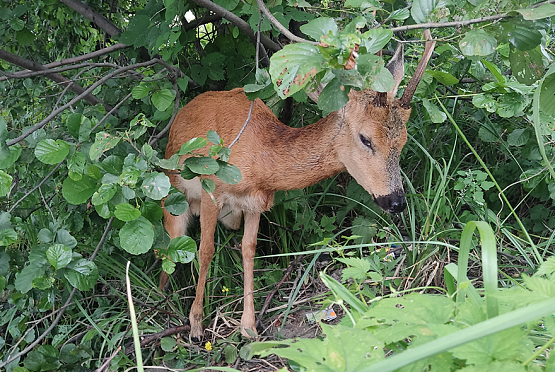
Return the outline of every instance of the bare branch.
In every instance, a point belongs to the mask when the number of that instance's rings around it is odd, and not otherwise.
[[[7,142],[6,145],[10,146],[23,140],[30,135],[30,134],[43,127],[54,117],[77,102],[90,93],[99,86],[115,76],[124,72],[137,68],[149,66],[160,62],[160,60],[155,58],[149,61],[122,67],[106,75],[86,89],[82,94],[75,97],[66,104],[51,112],[48,116],[25,133]]]
[[[86,4],[78,0],[60,0],[60,2],[66,5],[94,23],[103,30],[111,36],[119,35],[122,31],[110,21],[103,16],[99,13],[95,11]]]
[[[263,2],[263,0],[256,0],[257,4],[258,4],[259,8],[268,20],[285,36],[292,41],[297,42],[306,42],[314,45],[318,45],[318,43],[304,39],[295,35],[279,22],[268,9]]]
[[[107,111],[111,110],[111,106],[105,104],[100,100],[91,94],[92,90],[84,96],[85,89],[79,85],[71,81],[59,73],[50,73],[45,76],[63,86],[71,84],[69,88],[71,91],[79,95],[88,102],[93,105],[102,104],[104,105]],[[35,71],[41,71],[47,69],[44,66],[33,61],[28,60],[22,57],[8,52],[0,48],[0,58],[20,67]]]
[[[49,63],[42,66],[49,69],[70,64],[78,63],[116,51],[122,49],[130,47],[124,44],[119,43],[81,56],[69,58],[63,60]],[[25,75],[33,70],[25,70],[21,71],[18,71],[12,74],[4,74],[10,78],[19,78],[26,77],[29,75]],[[3,81],[9,79],[6,77],[0,77],[0,81]]]
[[[209,0],[192,0],[196,3],[201,6],[226,19],[236,26],[242,31],[246,34],[254,41],[255,39],[255,33],[247,22],[243,20],[239,17],[232,13],[228,11],[224,8],[216,4]],[[269,49],[273,51],[277,51],[281,50],[281,46],[273,41],[265,35],[262,35],[261,40],[263,45]]]
[[[198,27],[208,23],[212,23],[218,21],[222,19],[222,17],[216,14],[208,14],[198,19],[196,19],[188,23],[184,16],[181,20],[183,30],[187,31],[192,30]]]

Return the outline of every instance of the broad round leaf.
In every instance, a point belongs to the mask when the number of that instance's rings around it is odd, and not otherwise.
[[[149,95],[150,91],[150,88],[145,84],[141,84],[132,88],[132,97],[135,99],[141,99]]]
[[[361,46],[363,46],[367,49],[367,53],[372,55],[380,51],[389,41],[393,35],[392,31],[388,29],[383,29],[379,28],[377,29],[373,29],[366,32],[362,35],[362,42]]]
[[[531,85],[541,78],[544,71],[543,62],[543,56],[540,47],[527,51],[521,51],[512,46],[510,49],[509,59],[512,72],[517,81],[524,84]]]
[[[414,20],[418,23],[425,23],[429,14],[434,10],[438,3],[438,0],[414,0],[411,7],[411,14]]]
[[[92,160],[96,160],[106,151],[114,147],[118,144],[121,139],[120,137],[116,137],[108,133],[104,132],[98,132],[95,137],[95,141],[90,148],[89,156]]]
[[[117,205],[116,206],[114,213],[115,217],[122,221],[129,222],[127,221],[132,221],[137,219],[141,216],[141,212],[138,209],[127,203],[121,203]]]
[[[94,179],[88,176],[84,175],[80,180],[76,181],[68,177],[63,183],[62,190],[62,194],[65,199],[71,204],[75,205],[85,203],[94,193],[96,189],[96,183]]]
[[[5,148],[0,149],[0,169],[7,169],[12,166],[19,157],[22,151],[22,147],[18,144]]]
[[[8,246],[18,241],[18,237],[17,233],[14,229],[10,228],[6,229],[4,229],[0,231],[0,246]]]
[[[62,244],[57,244],[50,246],[46,252],[46,255],[49,262],[54,268],[56,270],[64,267],[70,263],[72,259],[72,252],[71,248],[69,248]]]
[[[152,94],[152,99],[151,97],[152,102],[158,111],[165,111],[173,102],[175,97],[173,93],[168,89],[163,89],[161,90],[156,92]]]
[[[321,17],[310,21],[306,24],[302,25],[300,28],[303,33],[311,37],[316,41],[320,41],[321,37],[330,33],[330,32],[334,35],[338,35],[338,27],[333,18]]]
[[[126,223],[121,229],[119,235],[120,239],[120,243],[123,249],[132,254],[139,255],[148,252],[152,246],[154,238],[154,229],[153,231],[152,223],[142,216],[137,219]]]
[[[189,206],[185,195],[180,192],[178,192],[169,195],[164,202],[164,207],[170,214],[178,216],[186,212]]]
[[[215,159],[207,157],[191,157],[185,160],[184,165],[188,167],[192,172],[199,174],[203,174],[207,175],[216,173],[220,169],[219,165]]]
[[[141,188],[145,195],[155,200],[160,200],[168,195],[171,185],[168,176],[162,173],[154,172],[150,174],[143,180]]]
[[[465,56],[472,57],[482,57],[487,56],[495,52],[495,49],[497,45],[496,39],[491,35],[485,31],[481,29],[472,30],[467,33],[464,38],[460,41],[459,46],[461,51]]]
[[[144,202],[141,206],[141,210],[142,216],[146,218],[154,224],[159,221],[163,218],[163,210],[157,203],[153,202]]]
[[[197,247],[195,241],[191,238],[187,236],[181,236],[171,240],[168,249],[168,253],[170,257],[173,262],[187,263],[193,260],[197,251]]]
[[[57,231],[56,235],[56,239],[57,243],[63,244],[65,246],[69,248],[73,248],[77,246],[77,241],[70,233],[70,232],[64,229],[61,229]]]
[[[94,263],[85,259],[81,259],[75,262],[71,262],[64,270],[64,276],[72,286],[82,291],[86,291],[92,289],[96,284],[99,274],[98,269]]]
[[[112,184],[102,184],[98,190],[98,191],[94,192],[91,201],[93,205],[99,205],[104,204],[111,200],[116,193],[117,189],[116,185]]]
[[[281,98],[285,98],[294,94],[313,81],[316,75],[325,69],[327,65],[326,61],[317,46],[306,43],[295,43],[286,45],[282,50],[273,54],[271,58],[270,71],[271,78],[278,93]]]
[[[235,166],[226,162],[218,161],[219,166],[219,170],[214,174],[224,182],[228,184],[237,184],[242,178],[240,170]]]
[[[47,164],[56,164],[62,161],[69,153],[70,146],[66,142],[62,140],[45,139],[40,141],[37,145],[35,149],[35,155],[40,162]]]
[[[341,84],[338,78],[335,77],[330,81],[322,91],[319,97],[318,102],[318,107],[323,110],[327,112],[331,112],[336,111],[344,107],[349,100],[348,95],[348,91]]]

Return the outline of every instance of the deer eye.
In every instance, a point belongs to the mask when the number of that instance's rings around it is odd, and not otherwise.
[[[373,151],[373,146],[371,140],[367,137],[361,134],[359,136],[361,141],[363,145],[367,147],[371,150]]]

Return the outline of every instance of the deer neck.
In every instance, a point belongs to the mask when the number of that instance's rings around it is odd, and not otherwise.
[[[293,128],[285,126],[279,126],[279,130],[272,139],[271,147],[275,156],[271,169],[271,174],[266,180],[266,185],[275,190],[282,190],[301,189],[333,176],[345,170],[344,166],[338,159],[336,148],[341,137],[345,135],[342,129],[339,114],[335,112],[311,125],[300,128]]]

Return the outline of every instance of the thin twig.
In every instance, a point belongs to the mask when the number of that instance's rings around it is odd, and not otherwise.
[[[283,283],[287,280],[289,276],[295,267],[297,263],[297,258],[291,262],[287,270],[284,274],[282,278],[277,284],[273,290],[268,294],[262,308],[259,313],[256,324],[258,326],[262,326],[262,318],[270,304],[272,299],[275,294],[279,289]]]
[[[26,198],[34,191],[38,188],[42,186],[51,175],[63,164],[63,161],[59,163],[52,169],[52,171],[47,174],[39,184],[34,187],[29,191],[12,206],[8,211],[8,213],[11,213],[19,204],[22,201]]]
[[[115,76],[124,72],[137,68],[149,66],[160,62],[160,60],[156,58],[152,59],[152,60],[145,62],[122,67],[106,75],[98,81],[93,84],[81,94],[75,97],[67,103],[51,113],[44,119],[31,128],[29,131],[7,142],[6,145],[11,146],[27,138],[29,135],[45,126],[49,121],[60,113],[74,104],[93,91],[98,87]]]
[[[268,9],[263,2],[263,0],[256,0],[259,8],[269,21],[285,36],[292,41],[297,42],[306,42],[314,45],[318,45],[318,42],[310,41],[295,35],[279,22]]]
[[[56,326],[64,313],[66,308],[70,305],[77,290],[78,289],[74,287],[64,305],[63,304],[64,311],[60,311],[57,316],[49,327],[38,337],[24,349],[20,352],[15,355],[10,357],[5,361],[0,364],[0,369],[20,357],[26,354],[30,351],[46,337]],[[91,256],[90,255],[89,261],[93,261],[97,254],[100,249],[104,243],[111,228],[114,217],[111,217],[97,246],[95,250]]]

